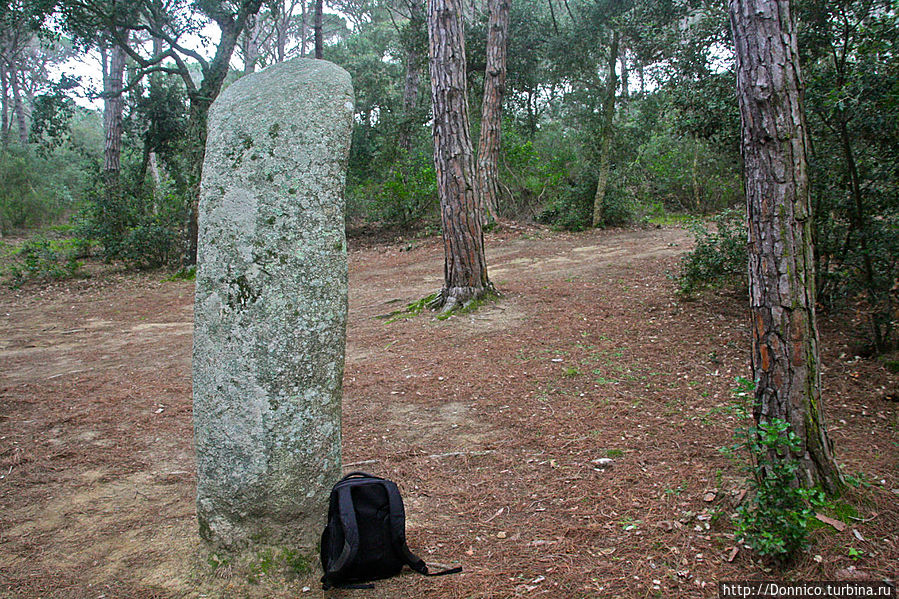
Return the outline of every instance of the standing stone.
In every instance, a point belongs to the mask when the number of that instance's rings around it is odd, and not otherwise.
[[[252,542],[312,547],[324,525],[329,489],[341,474],[341,398],[347,307],[347,271],[343,194],[353,115],[353,92],[349,74],[338,66],[321,60],[296,59],[241,78],[222,93],[211,108],[200,199],[193,366],[193,407],[198,478],[197,510],[201,537],[233,549]]]

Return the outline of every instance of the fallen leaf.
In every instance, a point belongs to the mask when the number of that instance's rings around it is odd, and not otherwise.
[[[491,517],[484,521],[486,523],[491,521],[503,513],[505,509],[504,507],[500,507]]]
[[[728,562],[732,562],[735,558],[739,551],[739,547],[733,547],[730,552],[727,559]]]
[[[709,491],[711,492],[707,492],[703,497],[703,500],[707,502],[711,502],[715,500],[717,494],[713,491]]]
[[[822,522],[831,526],[837,530],[841,532],[845,530],[846,526],[843,522],[818,513],[816,513],[815,518]]]

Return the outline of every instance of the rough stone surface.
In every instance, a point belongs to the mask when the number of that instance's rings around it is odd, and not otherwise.
[[[200,200],[193,367],[194,419],[198,477],[197,509],[201,536],[219,545],[236,548],[250,544],[283,544],[313,546],[324,525],[329,489],[340,476],[340,427],[347,302],[347,272],[343,194],[353,115],[353,92],[349,74],[338,66],[321,60],[296,59],[241,78],[223,92],[211,108]]]

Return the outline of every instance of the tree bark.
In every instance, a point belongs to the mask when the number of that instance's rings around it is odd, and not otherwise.
[[[506,70],[506,53],[509,22],[510,0],[490,0],[490,9],[488,25],[487,55],[480,135],[477,158],[478,189],[482,206],[482,222],[498,221],[498,200],[499,196],[498,177],[498,164],[501,140],[502,106],[505,88]]]
[[[445,276],[444,286],[433,306],[451,310],[494,290],[488,278],[469,124],[466,82],[466,60],[461,13],[460,0],[430,0],[428,6],[429,60],[434,118],[433,125],[435,166],[441,210],[445,256],[444,272]]]
[[[621,95],[624,100],[629,99],[629,70],[627,62],[627,47],[622,43],[619,54],[619,60],[621,75],[620,74],[621,84]]]
[[[208,113],[212,103],[219,94],[229,71],[229,64],[240,34],[245,26],[245,20],[258,12],[260,3],[255,3],[246,13],[235,19],[220,21],[221,37],[214,56],[204,74],[204,78],[199,88],[188,93],[190,102],[188,114],[186,152],[188,165],[187,180],[191,205],[188,226],[188,251],[185,257],[185,266],[197,264],[199,190],[206,145]]]
[[[5,65],[0,64],[0,95],[0,120],[0,140],[4,149],[8,144],[10,129],[8,92],[9,90],[9,84],[7,76],[7,70]]]
[[[244,75],[254,72],[260,55],[258,40],[261,26],[255,16],[249,19],[246,27],[241,37],[241,50],[244,60]]]
[[[616,65],[618,60],[619,40],[619,31],[614,31],[609,53],[606,94],[603,101],[603,120],[600,147],[600,169],[594,201],[592,220],[592,226],[596,227],[602,224],[604,216],[604,201],[608,185],[608,180],[610,168],[610,154],[617,82]]]
[[[120,167],[121,146],[123,129],[123,117],[124,99],[122,94],[125,63],[125,51],[118,46],[114,46],[108,50],[108,63],[104,77],[104,129],[105,141],[103,174],[107,184],[114,186],[118,182]]]
[[[28,141],[28,132],[24,108],[24,104],[22,100],[18,79],[18,71],[15,69],[10,69],[9,76],[13,100],[13,111],[16,119],[20,143],[24,146]]]
[[[316,0],[315,4],[314,23],[314,27],[315,59],[323,59],[323,0]]]
[[[300,57],[306,57],[306,52],[307,40],[306,36],[307,26],[307,5],[305,0],[301,0],[301,27],[300,31],[301,49]],[[283,38],[285,46],[287,37],[286,32]]]
[[[418,47],[411,34],[405,45],[405,74],[403,98],[403,120],[398,137],[398,147],[407,153],[412,149],[412,131],[417,110],[422,62]],[[414,30],[418,27],[423,26],[425,21],[424,6],[422,0],[413,0],[408,3],[410,11],[410,17],[407,26],[410,30]]]
[[[844,484],[826,430],[820,392],[820,372],[814,298],[812,222],[807,165],[807,136],[802,103],[795,20],[788,0],[730,0],[730,19],[736,50],[737,91],[741,113],[745,187],[749,221],[749,248],[750,310],[752,321],[752,369],[756,384],[754,416],[757,425],[777,419],[786,420],[803,445],[793,456],[769,455],[769,459],[796,459],[800,464],[796,483],[808,487],[819,484],[832,493]]]

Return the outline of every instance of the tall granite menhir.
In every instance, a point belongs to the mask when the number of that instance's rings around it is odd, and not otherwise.
[[[324,525],[329,489],[340,476],[340,427],[347,302],[347,272],[343,194],[353,115],[353,92],[349,74],[338,66],[321,60],[296,59],[241,78],[224,91],[211,107],[200,200],[193,367],[194,419],[198,477],[197,509],[201,536],[221,546],[236,548],[251,543],[313,546]]]

